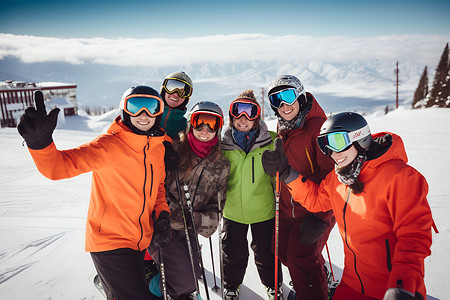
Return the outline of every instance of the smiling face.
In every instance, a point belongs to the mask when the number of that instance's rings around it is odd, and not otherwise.
[[[280,108],[278,108],[278,112],[282,118],[286,120],[286,121],[290,121],[296,117],[299,111],[300,106],[298,101],[295,101],[292,105],[288,105],[285,103],[284,102]]]
[[[142,111],[139,115],[134,117],[130,115],[130,120],[132,125],[133,125],[138,129],[142,131],[147,131],[151,129],[155,123],[155,117],[151,117],[144,111]]]
[[[197,129],[193,128],[193,134],[196,139],[203,142],[207,142],[212,140],[216,135],[217,131],[211,132],[209,132],[205,125],[199,129]]]
[[[240,118],[233,118],[233,123],[232,123],[235,129],[242,132],[247,132],[251,130],[252,130],[253,127],[255,122],[254,120],[252,121],[248,120],[243,114]]]
[[[358,153],[357,149],[353,144],[349,149],[338,153],[333,151],[331,155],[331,157],[335,162],[338,167],[344,167],[350,164],[356,157]]]
[[[185,98],[180,97],[178,93],[177,92],[170,94],[166,92],[165,95],[165,100],[168,106],[172,108],[175,108],[181,105],[185,100]]]

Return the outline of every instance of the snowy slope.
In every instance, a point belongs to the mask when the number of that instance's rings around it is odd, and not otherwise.
[[[0,255],[0,299],[103,299],[92,283],[95,272],[89,254],[84,252],[84,230],[88,204],[91,174],[86,174],[70,179],[54,182],[43,177],[37,170],[16,129],[2,128],[0,134],[0,228],[1,232]],[[366,116],[373,132],[390,131],[400,134],[404,140],[411,165],[424,174],[430,186],[428,199],[440,234],[433,234],[432,255],[426,259],[426,281],[429,299],[449,299],[450,290],[446,278],[450,265],[448,255],[450,251],[450,221],[448,217],[450,213],[450,162],[448,155],[450,144],[448,129],[450,125],[450,109],[431,109],[414,111],[401,107],[385,116],[383,111]],[[73,147],[91,140],[106,129],[114,114],[97,117],[80,116],[68,117],[62,120],[54,134],[54,139],[58,148],[63,149]],[[251,256],[244,284],[241,290],[242,299],[266,299],[265,291],[259,279]],[[335,276],[340,277],[343,265],[342,242],[335,227],[328,242]],[[210,287],[214,285],[208,239],[200,238],[203,245],[203,258]],[[220,286],[219,276],[217,235],[212,236],[214,251],[214,258],[217,283]],[[290,281],[287,270],[283,267],[285,285]],[[275,130],[275,121],[268,121],[270,129]],[[216,294],[211,293],[211,299],[220,299]]]

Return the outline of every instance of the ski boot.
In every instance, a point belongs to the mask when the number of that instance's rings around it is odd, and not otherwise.
[[[275,288],[273,287],[267,287],[266,285],[266,290],[268,297],[269,300],[284,300],[284,298],[282,288],[282,284],[280,284],[278,288],[278,295],[276,299],[275,296]]]
[[[223,299],[226,300],[237,300],[239,297],[239,292],[240,286],[231,286],[227,288],[226,287],[224,291],[224,295]]]

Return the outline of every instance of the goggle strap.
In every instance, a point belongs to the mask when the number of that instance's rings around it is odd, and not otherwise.
[[[368,125],[363,126],[365,127],[359,129],[355,131],[349,132],[348,135],[349,139],[352,143],[357,140],[367,136],[370,135],[370,129]]]

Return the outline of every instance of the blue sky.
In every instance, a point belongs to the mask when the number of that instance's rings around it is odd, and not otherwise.
[[[223,1],[136,1],[132,0],[117,2],[110,0],[47,1],[0,0],[0,32],[18,35],[28,35],[64,38],[91,38],[95,37],[112,38],[178,38],[241,33],[262,33],[275,36],[286,35],[300,35],[324,37],[329,36],[370,37],[385,35],[410,34],[448,34],[450,30],[450,1],[431,0],[427,1],[410,0],[406,1],[385,0],[371,1],[326,0],[308,1],[237,1],[233,0]]]

